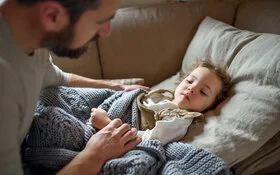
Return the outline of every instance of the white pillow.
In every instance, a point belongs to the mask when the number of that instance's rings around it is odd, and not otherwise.
[[[151,86],[151,90],[162,89],[175,90],[177,86],[177,83],[175,82],[179,81],[180,73],[178,72],[177,74],[172,76],[165,80],[152,87]]]
[[[215,153],[226,161],[229,165],[233,165],[241,161],[251,155],[265,144],[266,142],[280,131],[280,70],[280,35],[256,33],[239,29],[206,16],[200,25],[186,52],[183,62],[181,71],[186,72],[191,71],[192,64],[196,58],[208,58],[214,62],[222,64],[227,64],[229,67],[229,72],[235,85],[230,91],[230,97],[215,109],[206,113],[207,117],[207,121],[201,134],[195,137],[189,143],[209,151]],[[174,82],[178,80],[178,76],[174,76],[170,81],[166,80],[165,85],[169,83],[174,87]],[[151,89],[162,88],[158,85]],[[280,141],[274,144],[280,145]]]

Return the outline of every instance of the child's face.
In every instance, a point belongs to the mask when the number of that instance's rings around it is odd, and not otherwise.
[[[189,111],[201,112],[211,106],[217,97],[217,96],[221,90],[222,86],[222,83],[218,76],[207,68],[203,67],[199,67],[192,71],[190,75],[185,78],[178,86],[175,91],[175,97],[173,101],[176,104],[181,108],[186,109]]]

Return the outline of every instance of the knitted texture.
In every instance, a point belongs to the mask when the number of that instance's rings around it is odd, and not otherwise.
[[[97,131],[94,128],[85,124],[89,117],[91,108],[96,107],[100,107],[108,111],[110,118],[119,118],[137,128],[139,115],[136,100],[138,95],[147,91],[140,89],[128,92],[103,89],[77,88],[56,87],[43,90],[38,101],[34,119],[33,120],[30,131],[25,140],[23,148],[23,159],[26,164],[34,170],[31,174],[53,174],[71,161],[85,146],[90,137]],[[152,175],[160,173],[165,174],[227,174],[228,170],[224,161],[213,154],[186,144],[174,142],[166,145],[164,148],[158,140],[148,140],[137,145],[135,149],[128,152],[123,156],[119,158],[113,159],[105,163],[100,173],[105,175],[112,174],[143,174]]]
[[[195,148],[194,146],[188,144],[173,142],[165,146],[165,151],[167,159],[167,163],[165,165],[163,169],[162,174],[169,175],[175,175],[173,174],[184,175],[186,174],[191,175],[220,175],[229,174],[229,170],[223,160],[215,155],[202,149]]]
[[[103,167],[102,171],[99,173],[102,175],[129,175],[133,174],[138,175],[153,175],[157,174],[158,169],[164,164],[166,159],[165,156],[164,150],[161,143],[157,140],[149,140],[147,141],[141,142],[141,143],[137,145],[135,149],[128,152],[123,156],[120,158],[113,159],[107,162],[106,163]]]
[[[27,148],[25,151],[25,158],[28,159],[29,163],[29,164],[36,165],[43,165],[45,169],[56,170],[59,166],[61,168],[70,162],[78,153],[79,152],[68,150],[70,149],[63,149],[59,148],[55,149],[55,153],[53,148],[31,148],[33,149]],[[57,156],[54,159],[53,155]],[[52,161],[52,163],[49,163],[49,161]]]
[[[120,118],[124,123],[127,123],[136,128],[139,129],[138,122],[139,124],[139,113],[137,103],[137,97],[140,93],[147,92],[141,89],[137,90],[126,92],[122,91],[118,91],[113,95],[105,100],[105,101],[98,107],[103,109],[108,112],[110,119]],[[128,110],[123,110],[126,109]]]
[[[138,111],[135,99],[139,93],[146,92],[142,89],[138,89],[130,92],[116,91],[105,89],[81,88],[53,87],[42,90],[41,95],[40,95],[31,128],[25,140],[23,155],[23,160],[28,164],[35,167],[40,166],[47,168],[58,170],[72,160],[74,156],[83,149],[90,138],[96,131],[93,127],[86,125],[86,122],[90,116],[91,108],[102,107],[109,112],[109,116],[112,118],[119,118],[135,127],[137,126]],[[48,159],[52,157],[56,159]],[[46,153],[46,148],[48,148]]]
[[[191,145],[183,143],[176,142],[170,143],[163,147],[161,143],[157,140],[147,140],[137,145],[135,149],[128,152],[122,157],[120,158],[113,159],[105,163],[102,170],[100,174],[103,175],[143,175],[141,174],[150,175],[160,174],[167,175],[222,175],[226,175],[230,174],[227,166],[222,159],[211,153],[201,149],[198,149]]]

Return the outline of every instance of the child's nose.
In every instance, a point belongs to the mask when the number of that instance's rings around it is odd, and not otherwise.
[[[195,90],[193,86],[187,88],[191,94],[194,94],[195,92]]]

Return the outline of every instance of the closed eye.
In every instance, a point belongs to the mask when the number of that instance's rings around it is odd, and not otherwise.
[[[186,79],[187,83],[192,84],[194,82],[191,80]]]
[[[207,96],[207,94],[202,90],[200,90],[200,93],[205,96]]]

